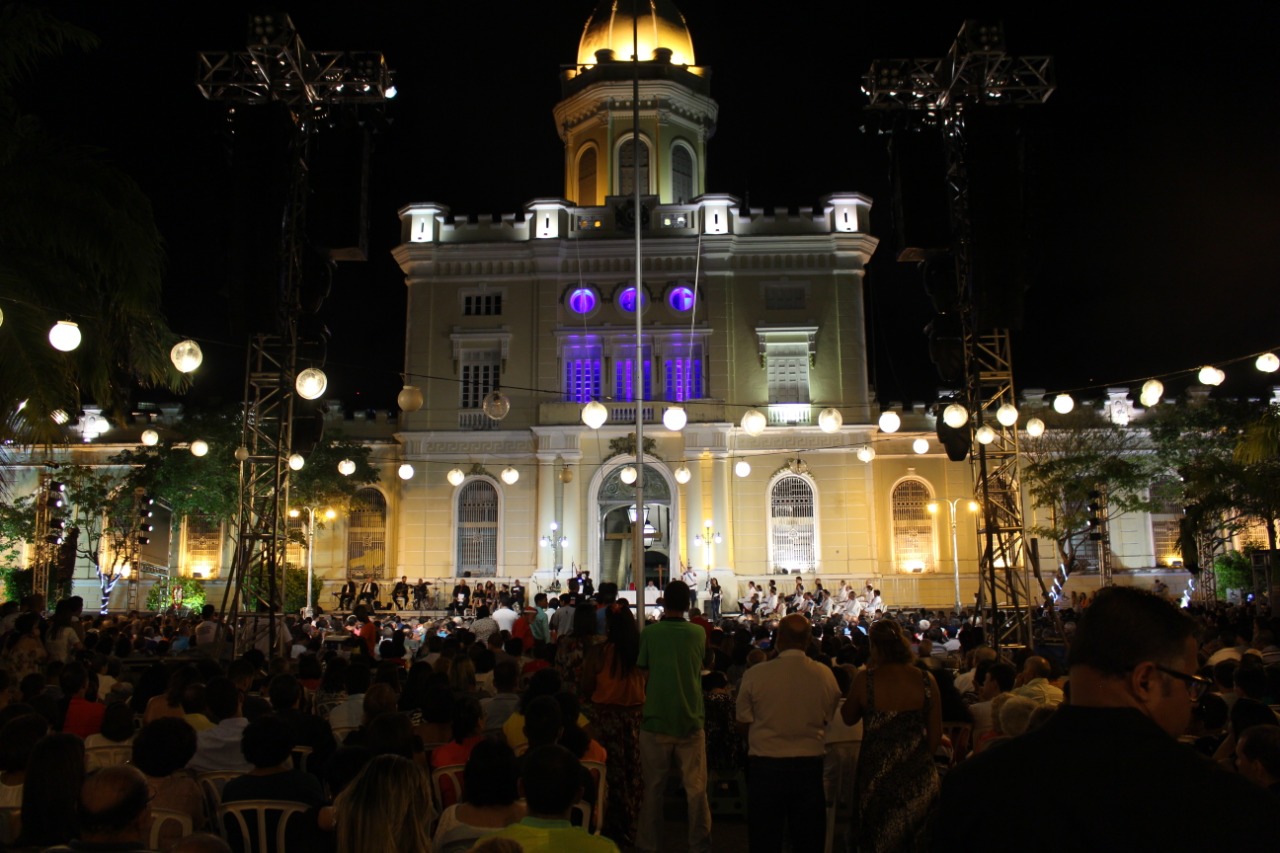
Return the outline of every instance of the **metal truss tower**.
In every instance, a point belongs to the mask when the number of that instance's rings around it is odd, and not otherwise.
[[[1049,56],[1013,57],[1005,52],[1002,25],[966,21],[945,58],[875,60],[863,80],[863,91],[870,99],[869,109],[904,113],[907,121],[940,129],[946,161],[946,185],[964,357],[964,399],[975,435],[985,425],[996,433],[988,445],[973,440],[970,455],[977,499],[983,508],[979,525],[980,606],[991,609],[987,632],[994,648],[1032,645],[1032,601],[1028,574],[1033,562],[1027,552],[1019,477],[1018,429],[1002,425],[993,415],[1006,403],[1016,406],[1008,328],[988,328],[980,319],[974,277],[974,230],[971,216],[966,115],[975,110],[1042,104],[1054,91],[1052,60]]]
[[[242,444],[236,455],[240,463],[240,492],[235,555],[221,609],[225,624],[240,623],[236,641],[242,648],[264,638],[271,657],[277,653],[277,618],[283,596],[287,516],[297,371],[308,187],[307,140],[327,125],[333,111],[344,106],[381,105],[395,94],[384,56],[380,52],[313,51],[306,48],[287,14],[260,14],[249,17],[247,49],[233,52],[201,52],[198,56],[197,88],[207,100],[226,102],[232,112],[239,106],[281,105],[287,109],[291,125],[288,186],[281,227],[279,283],[274,331],[255,336],[249,343],[242,414]]]

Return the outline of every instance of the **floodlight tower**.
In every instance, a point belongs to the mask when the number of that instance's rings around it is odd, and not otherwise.
[[[249,342],[242,416],[242,444],[236,455],[240,463],[240,492],[235,557],[221,609],[224,617],[258,610],[247,603],[245,584],[251,580],[255,596],[267,609],[266,634],[271,656],[276,655],[276,613],[282,601],[289,481],[295,395],[304,391],[294,386],[298,379],[299,318],[302,312],[303,259],[308,191],[307,141],[329,123],[333,113],[341,107],[380,107],[396,94],[384,56],[376,51],[313,51],[306,48],[287,13],[251,14],[245,51],[199,53],[197,87],[207,100],[226,102],[232,113],[239,106],[280,105],[287,110],[290,121],[289,175],[281,227],[279,285],[276,297],[274,331],[258,334]],[[256,623],[253,630],[237,632],[240,641],[262,633]]]
[[[966,21],[945,58],[874,60],[863,80],[863,90],[870,100],[869,109],[902,114],[907,123],[940,130],[945,158],[947,203],[950,223],[950,254],[955,270],[954,306],[959,315],[963,354],[963,399],[972,422],[971,464],[973,468],[976,498],[980,503],[980,602],[990,608],[992,617],[1001,609],[1011,618],[987,621],[993,647],[1032,644],[1028,563],[1038,570],[1026,549],[1018,471],[1018,434],[1016,423],[1006,426],[993,417],[1002,405],[1015,405],[1008,323],[991,322],[993,316],[1009,316],[1008,306],[991,307],[991,295],[975,289],[975,255],[966,120],[988,109],[1043,104],[1054,91],[1052,60],[1049,56],[1012,57],[1005,52],[1002,25]],[[983,425],[994,430],[994,440],[984,444],[975,439]]]

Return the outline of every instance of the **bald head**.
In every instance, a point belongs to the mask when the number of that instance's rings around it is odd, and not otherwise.
[[[812,634],[810,622],[804,615],[796,613],[785,617],[779,622],[776,637],[776,645],[779,651],[792,649],[807,650]]]
[[[100,838],[133,839],[141,840],[143,828],[147,821],[149,794],[146,778],[137,768],[127,765],[116,765],[101,769],[88,776],[81,790],[79,807],[82,841]]]
[[[1035,678],[1048,678],[1051,673],[1051,666],[1049,662],[1046,658],[1039,656],[1032,656],[1027,658],[1024,664],[1023,672],[1025,679],[1029,680]]]

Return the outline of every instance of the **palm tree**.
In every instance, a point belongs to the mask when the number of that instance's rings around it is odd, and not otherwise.
[[[60,140],[48,132],[37,117],[22,112],[14,88],[43,62],[72,47],[88,51],[97,43],[92,34],[57,19],[40,7],[10,2],[0,7],[0,311],[0,441],[55,443],[62,437],[53,415],[60,410],[74,416],[86,400],[97,403],[109,419],[128,413],[132,391],[139,386],[182,387],[183,379],[167,361],[167,348],[176,338],[159,314],[163,253],[150,202],[130,176],[100,161],[92,150]],[[48,330],[60,319],[81,324],[83,344],[71,353],[58,352],[47,341]]]

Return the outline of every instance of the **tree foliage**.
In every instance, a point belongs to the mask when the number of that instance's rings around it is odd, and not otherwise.
[[[0,438],[26,443],[58,443],[61,431],[52,418],[56,411],[77,413],[86,399],[96,402],[110,419],[129,411],[134,388],[162,386],[181,390],[186,379],[170,365],[166,351],[176,339],[159,314],[163,253],[150,202],[131,177],[99,160],[97,153],[53,136],[35,116],[24,113],[15,94],[17,86],[42,63],[57,57],[67,46],[88,50],[96,43],[90,34],[56,19],[41,6],[17,2],[0,5],[0,282],[4,319],[0,341]],[[69,319],[81,323],[83,338],[80,348],[65,354],[50,347],[46,335],[55,322]]]
[[[1149,488],[1159,468],[1144,431],[1114,425],[1088,409],[1078,409],[1068,415],[1044,415],[1049,427],[1039,438],[1029,438],[1022,446],[1025,463],[1021,476],[1037,511],[1037,523],[1029,527],[1033,534],[1054,541],[1061,565],[1073,568],[1084,543],[1089,542],[1088,507],[1097,492],[1104,495],[1109,515],[1150,510]]]

